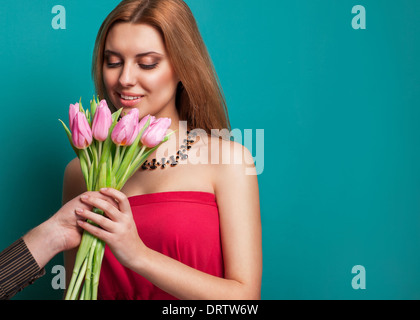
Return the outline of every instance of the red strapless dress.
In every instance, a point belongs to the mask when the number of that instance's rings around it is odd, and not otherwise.
[[[140,237],[146,246],[196,269],[215,276],[224,277],[224,272],[219,223],[219,214],[215,195],[207,192],[185,191],[178,192],[167,192],[148,194],[130,197],[129,200]],[[175,298],[157,287],[143,277],[129,269],[122,266],[106,246],[101,272],[98,293],[98,298],[105,300],[121,299],[128,300],[170,300]]]

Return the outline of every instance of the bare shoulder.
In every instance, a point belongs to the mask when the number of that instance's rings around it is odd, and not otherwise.
[[[241,201],[245,203],[252,201],[258,206],[259,202],[258,182],[254,160],[250,151],[244,146],[236,141],[224,140],[217,137],[209,137],[209,143],[212,162],[213,166],[213,183],[216,195],[220,201],[225,199],[229,202],[232,201],[227,199],[236,199],[233,201]]]
[[[80,163],[78,158],[76,158],[71,161],[67,165],[65,170],[63,184],[63,204],[86,191],[86,187],[83,175],[80,167]]]
[[[216,171],[214,173],[222,178],[228,176],[256,176],[256,172],[253,158],[251,152],[246,147],[239,143],[234,141],[223,139],[213,136],[209,136],[209,144],[208,142],[209,150],[209,163],[217,165],[215,167]]]
[[[228,136],[223,138],[215,135],[210,135],[203,131],[197,131],[197,139],[189,153],[188,162],[194,165],[189,168],[195,172],[194,177],[200,176],[200,180],[210,180],[215,193],[226,193],[230,194],[242,186],[248,188],[253,184],[255,189],[257,184],[256,171],[253,158],[250,151],[240,143],[230,140]]]

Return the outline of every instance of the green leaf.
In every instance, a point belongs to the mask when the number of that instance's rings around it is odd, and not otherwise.
[[[97,184],[98,189],[106,187],[107,181],[107,169],[106,162],[100,166],[100,168],[98,180],[98,186]]]
[[[65,130],[69,141],[73,149],[76,154],[77,157],[79,157],[79,151],[74,145],[72,139],[72,134],[71,132],[62,120],[59,119],[59,120],[62,124],[64,128],[64,130]]]
[[[172,131],[164,137],[164,139],[156,146],[146,151],[145,153],[141,154],[141,151],[132,162],[128,169],[126,173],[119,181],[118,187],[121,189],[124,185],[131,177],[141,166],[147,158],[165,142],[168,141],[170,136],[176,132],[177,131]]]
[[[112,172],[112,161],[108,161],[106,162],[107,166],[107,172],[106,183],[106,187],[109,188],[115,187],[114,183],[113,185],[113,180],[115,180],[115,177]]]
[[[96,166],[96,158],[94,155],[92,158],[92,165],[89,170],[89,181],[90,187],[89,185],[90,190],[95,190],[96,175],[97,171]]]
[[[82,97],[80,97],[79,102],[79,111],[84,113],[84,110],[82,104]]]
[[[114,126],[117,124],[115,123],[117,123],[122,111],[122,108],[118,110],[112,114],[112,118]]]
[[[114,158],[113,156],[113,161],[112,174],[115,175],[120,165],[121,159],[120,154],[121,156],[121,148],[126,148],[117,145],[115,151]]]
[[[92,119],[93,119],[96,112],[97,105],[96,100],[94,95],[93,98],[91,101],[90,107],[91,109],[91,113]]]
[[[87,120],[90,126],[92,126],[92,123],[91,114],[89,110],[90,109],[86,109],[85,113],[86,117]]]

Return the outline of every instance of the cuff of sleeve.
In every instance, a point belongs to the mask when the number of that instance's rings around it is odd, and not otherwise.
[[[36,261],[27,247],[23,239],[21,238],[2,252],[0,254],[0,299],[9,299],[23,289],[45,274],[45,268],[40,269]]]

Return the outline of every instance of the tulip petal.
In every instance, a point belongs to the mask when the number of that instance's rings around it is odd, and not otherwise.
[[[111,140],[111,135],[108,135],[108,137],[105,141],[103,145],[102,155],[99,164],[100,167],[104,162],[106,162],[110,156],[111,150],[113,143],[112,138]],[[111,126],[109,130],[109,133],[113,131],[118,121],[118,119],[123,109],[119,109],[119,110],[113,113],[112,116],[113,121]]]
[[[75,117],[73,123],[73,125],[71,129],[72,133],[72,140],[75,147],[79,149],[84,149],[89,146],[92,142],[92,134],[91,129],[87,120],[84,113],[80,112],[78,112]]]
[[[116,176],[116,180],[120,182],[121,181],[125,179],[123,177],[127,175],[127,172],[130,166],[135,154],[137,154],[139,149],[140,149],[139,142],[142,135],[144,131],[150,125],[150,121],[151,119],[149,118],[146,123],[144,127],[138,133],[136,138],[132,144],[127,150],[123,160],[122,161],[120,166],[117,171]]]
[[[109,130],[112,124],[112,116],[107,104],[105,100],[102,100],[98,106],[97,106],[92,126],[92,133],[94,138],[99,141],[104,141],[108,138]]]
[[[152,148],[161,142],[166,134],[171,124],[171,119],[167,118],[160,118],[156,120],[147,128],[147,129],[144,133],[141,139],[141,143],[149,148]]]

